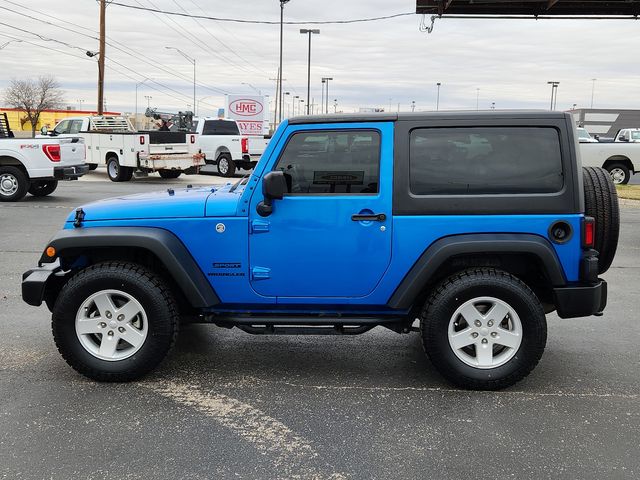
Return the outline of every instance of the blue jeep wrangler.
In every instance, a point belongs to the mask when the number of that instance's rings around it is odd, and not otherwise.
[[[618,199],[609,175],[602,169],[582,169],[571,115],[552,112],[477,112],[465,113],[336,115],[293,118],[280,126],[253,173],[221,188],[190,188],[109,199],[78,208],[45,248],[37,268],[23,274],[23,300],[36,307],[44,301],[51,311],[54,340],[64,359],[80,373],[99,381],[127,381],[141,377],[159,364],[174,344],[180,322],[206,322],[255,334],[360,334],[380,325],[400,334],[419,331],[427,354],[439,372],[454,385],[476,389],[499,389],[516,383],[535,367],[545,348],[547,331],[545,314],[556,311],[560,318],[600,315],[606,304],[607,284],[597,276],[611,265],[617,245],[619,224]]]

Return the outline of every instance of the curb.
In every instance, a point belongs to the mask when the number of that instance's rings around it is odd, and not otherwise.
[[[625,206],[640,207],[640,200],[636,200],[623,198],[619,197],[619,204]]]

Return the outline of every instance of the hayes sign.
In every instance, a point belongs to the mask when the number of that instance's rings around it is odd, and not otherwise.
[[[266,98],[262,96],[232,95],[227,95],[227,111],[228,117],[237,121],[242,135],[263,135],[268,134],[268,109],[265,109],[266,102]]]

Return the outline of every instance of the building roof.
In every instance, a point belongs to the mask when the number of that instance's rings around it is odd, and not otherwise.
[[[511,15],[554,16],[558,15],[567,16],[584,16],[588,15],[607,16],[633,16],[640,15],[640,0],[587,1],[571,0],[527,0],[515,1],[493,0],[417,0],[416,14],[453,15]]]

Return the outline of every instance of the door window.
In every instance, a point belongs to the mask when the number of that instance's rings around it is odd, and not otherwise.
[[[378,131],[362,130],[349,130],[347,131],[319,131],[295,133],[290,138],[275,168],[284,172],[289,194],[377,194],[379,189],[380,153],[380,135]]]
[[[57,135],[64,134],[68,134],[69,132],[71,121],[69,120],[62,120],[54,129],[54,133]]]

